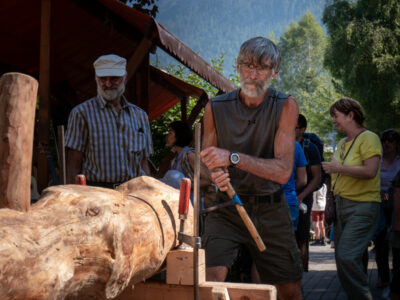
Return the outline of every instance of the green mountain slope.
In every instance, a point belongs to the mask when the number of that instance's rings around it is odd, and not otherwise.
[[[233,72],[234,59],[237,55],[241,43],[251,37],[260,35],[278,39],[292,20],[297,22],[308,10],[320,21],[326,0],[198,0],[161,0],[157,2],[159,10],[156,20],[209,62],[212,58],[220,56],[221,52],[226,52],[224,70],[225,76]],[[176,63],[159,52],[152,60],[159,60],[161,64]]]

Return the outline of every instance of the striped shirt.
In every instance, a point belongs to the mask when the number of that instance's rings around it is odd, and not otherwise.
[[[119,114],[112,105],[104,100],[100,97],[96,96],[75,107],[70,113],[66,135],[66,147],[79,151],[84,153],[81,172],[85,175],[88,181],[116,183],[128,181],[136,176],[146,175],[141,166],[141,162],[143,158],[147,158],[152,154],[153,150],[150,127],[147,114],[140,108],[130,103],[122,96],[121,103],[122,108]]]

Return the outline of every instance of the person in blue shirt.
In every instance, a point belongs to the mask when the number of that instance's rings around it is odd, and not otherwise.
[[[290,214],[293,224],[294,230],[297,230],[297,227],[299,219],[299,209],[297,196],[296,189],[306,185],[307,181],[307,177],[306,166],[308,164],[304,153],[300,143],[296,142],[295,145],[294,161],[291,175],[287,183],[283,185],[283,190],[290,210]]]

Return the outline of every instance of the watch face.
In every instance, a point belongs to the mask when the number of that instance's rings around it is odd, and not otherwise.
[[[232,164],[237,164],[240,160],[239,154],[234,152],[232,154],[231,152],[230,159]]]

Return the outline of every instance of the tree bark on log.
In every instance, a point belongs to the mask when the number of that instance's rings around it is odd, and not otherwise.
[[[144,176],[130,180],[115,190],[87,186],[69,185],[50,187],[44,191],[40,200],[32,206],[30,211],[26,213],[8,209],[0,209],[0,299],[111,299],[117,296],[127,287],[151,277],[160,269],[169,251],[177,245],[177,235],[179,228],[178,209],[179,191],[168,186],[153,178]],[[190,206],[188,219],[185,223],[185,231],[192,233],[193,208]]]
[[[35,107],[36,103],[38,84],[34,78],[20,73],[6,73],[0,79],[0,208],[6,207],[21,211],[28,211],[30,206],[30,195],[31,173]]]

